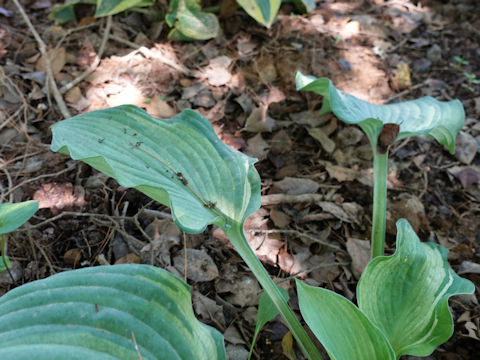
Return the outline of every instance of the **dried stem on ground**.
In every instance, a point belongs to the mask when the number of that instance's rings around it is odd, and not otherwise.
[[[85,71],[79,76],[64,86],[59,90],[62,95],[73,88],[82,81],[88,76],[96,70],[99,65],[109,37],[112,24],[112,15],[109,15],[107,18],[103,36],[99,49],[94,61],[86,71]]]
[[[24,20],[31,31],[39,47],[42,57],[44,60],[48,79],[47,84],[51,84],[50,85],[53,95],[62,114],[65,119],[70,118],[71,115],[56,84],[53,74],[51,66],[50,59],[47,53],[47,48],[45,42],[41,38],[25,12],[22,6],[18,0],[13,0],[21,15]]]

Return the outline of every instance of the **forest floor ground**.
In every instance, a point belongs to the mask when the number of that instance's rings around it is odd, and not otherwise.
[[[461,275],[480,285],[480,184],[480,60],[480,4],[475,1],[320,1],[312,14],[297,15],[291,5],[285,3],[271,29],[264,28],[239,9],[221,12],[221,35],[214,40],[179,43],[167,40],[168,25],[151,21],[142,14],[126,12],[115,16],[99,65],[87,78],[62,95],[72,115],[127,103],[138,105],[156,117],[169,118],[186,108],[193,108],[210,120],[218,136],[230,146],[258,159],[256,166],[262,180],[262,195],[280,194],[309,195],[316,200],[266,204],[245,223],[248,240],[273,277],[292,289],[292,304],[296,305],[291,277],[297,275],[309,283],[333,290],[354,301],[357,280],[368,258],[372,204],[371,151],[367,139],[357,127],[344,124],[333,116],[318,116],[322,97],[295,91],[294,72],[330,78],[337,88],[375,104],[384,104],[428,96],[444,101],[459,98],[466,111],[466,123],[458,137],[454,156],[432,139],[417,136],[395,143],[390,150],[389,177],[389,217],[387,225],[387,254],[394,252],[396,219],[407,218],[422,240],[436,242],[448,248],[450,264]],[[9,237],[8,254],[13,261],[14,284],[8,274],[0,274],[0,295],[17,286],[65,270],[102,264],[137,262],[161,266],[183,277],[185,250],[188,283],[192,286],[194,307],[198,318],[224,332],[230,359],[245,359],[252,337],[260,287],[223,235],[211,227],[203,234],[183,236],[173,223],[167,209],[135,190],[125,188],[90,167],[50,151],[51,125],[63,119],[54,99],[45,93],[45,66],[34,38],[12,1],[0,1],[0,202],[39,199],[41,208],[24,231],[16,232]],[[59,88],[75,79],[93,64],[105,33],[105,19],[94,19],[92,6],[79,9],[78,22],[57,26],[47,17],[55,1],[21,0],[31,21],[53,55],[51,68]],[[455,325],[454,337],[437,349],[430,359],[471,360],[480,352],[479,331],[480,309],[477,294],[450,299]],[[263,359],[286,359],[281,342],[288,330],[279,318],[266,326],[255,347],[255,357]]]

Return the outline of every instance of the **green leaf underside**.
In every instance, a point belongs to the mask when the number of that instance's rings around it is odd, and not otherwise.
[[[447,147],[452,154],[455,150],[455,138],[464,124],[465,116],[463,106],[459,100],[441,102],[431,97],[427,97],[395,104],[377,105],[366,102],[335,88],[332,82],[326,78],[317,78],[297,72],[296,77],[297,90],[312,91],[324,97],[321,113],[333,112],[341,120],[350,124],[358,124],[366,133],[371,143],[376,147],[376,140],[382,129],[384,123],[394,123],[400,125],[400,133],[396,139],[400,139],[416,135],[422,135],[435,138],[439,143]]]
[[[281,0],[237,0],[238,4],[252,17],[258,22],[266,27],[270,27],[274,20],[277,14],[281,4]]]
[[[419,356],[426,356],[433,352],[435,348],[447,340],[453,334],[453,322],[448,306],[448,298],[453,295],[474,293],[474,286],[470,281],[460,278],[450,267],[447,261],[448,250],[433,243],[422,243],[409,224],[404,218],[397,222],[397,249],[394,255],[387,257],[377,257],[369,263],[362,276],[357,287],[357,296],[359,307],[368,318],[385,333],[395,351],[397,358],[404,354]]]
[[[307,324],[328,352],[332,359],[339,360],[391,360],[395,359],[394,353],[388,341],[379,329],[375,327],[361,311],[351,302],[347,299],[329,290],[307,285],[297,279],[297,287],[300,311]]]
[[[117,14],[123,11],[136,7],[142,7],[149,6],[153,5],[153,1],[147,0],[97,0],[97,7],[95,17],[100,17]]]
[[[4,203],[0,204],[0,234],[5,234],[10,232],[16,229],[22,225],[32,217],[38,209],[38,201],[26,201],[19,203]]]
[[[253,165],[256,160],[228,147],[215,134],[209,121],[191,110],[185,110],[169,120],[155,119],[136,106],[127,105],[114,108],[94,111],[65,120],[52,126],[53,139],[51,149],[68,153],[74,160],[81,160],[114,178],[123,186],[136,188],[156,200],[170,207],[176,224],[186,232],[195,233],[203,231],[208,224],[215,223],[225,229],[230,227],[232,222],[240,223],[260,206],[260,178]],[[177,177],[175,173],[181,173],[201,200]],[[215,204],[214,210],[206,207],[205,203]]]
[[[251,354],[258,335],[263,327],[277,316],[279,312],[274,305],[268,294],[264,291],[260,297],[258,306],[257,321],[251,346],[250,353]],[[280,291],[285,302],[288,302],[289,298],[288,292],[284,288],[278,287]]]
[[[143,359],[225,359],[222,335],[217,331],[199,322],[192,312],[190,287],[182,281],[164,270],[150,266],[129,264],[106,267],[95,267],[61,273],[40,281],[36,281],[15,289],[0,298],[0,359],[139,359],[135,346],[135,342]]]

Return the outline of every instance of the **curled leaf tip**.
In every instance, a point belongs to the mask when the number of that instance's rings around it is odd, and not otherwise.
[[[332,111],[340,120],[350,124],[357,124],[364,130],[373,146],[377,146],[377,139],[385,124],[395,124],[399,126],[399,131],[397,140],[411,136],[422,135],[434,138],[441,144],[447,147],[451,153],[455,153],[455,140],[465,121],[465,112],[459,99],[445,102],[439,101],[429,96],[394,104],[380,105],[372,104],[359,99],[336,88],[329,79],[303,75],[299,70],[295,76],[297,89],[311,91],[324,97],[321,113]]]

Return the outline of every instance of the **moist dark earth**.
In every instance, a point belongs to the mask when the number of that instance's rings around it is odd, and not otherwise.
[[[249,242],[270,273],[290,291],[292,308],[299,310],[292,279],[295,275],[314,285],[329,288],[355,301],[355,287],[368,253],[372,210],[371,153],[367,139],[358,128],[342,123],[333,116],[317,116],[323,99],[312,93],[300,93],[295,90],[294,71],[331,79],[336,87],[375,104],[388,104],[430,95],[441,101],[460,99],[466,111],[466,123],[458,137],[455,155],[430,138],[416,137],[396,142],[390,149],[387,236],[387,255],[395,251],[395,220],[406,217],[422,240],[436,242],[450,249],[449,262],[457,272],[478,286],[474,295],[452,297],[450,303],[456,329],[451,339],[427,358],[444,360],[477,359],[480,348],[478,289],[479,282],[480,144],[480,4],[475,1],[318,1],[312,14],[297,14],[293,5],[284,3],[271,29],[260,26],[231,1],[204,4],[219,7],[221,34],[214,40],[185,43],[169,41],[167,24],[140,13],[126,12],[114,16],[103,54],[98,54],[106,26],[105,19],[93,19],[94,7],[85,5],[76,8],[78,21],[59,26],[47,18],[55,0],[21,0],[22,5],[53,58],[50,66],[59,89],[93,66],[97,55],[102,59],[89,76],[61,95],[71,115],[128,103],[142,107],[154,117],[169,118],[186,108],[194,108],[211,122],[217,135],[228,145],[260,160],[255,165],[261,176],[264,206],[245,223]],[[64,118],[54,97],[45,91],[45,66],[34,37],[13,2],[0,0],[0,189],[1,203],[39,199],[41,209],[23,228],[9,235],[8,254],[13,262],[12,279],[6,273],[0,274],[0,295],[20,285],[63,271],[82,267],[123,263],[141,263],[157,265],[183,277],[185,250],[187,254],[187,281],[192,287],[194,309],[199,319],[224,333],[229,358],[245,360],[252,339],[260,286],[222,233],[211,227],[202,234],[184,236],[172,222],[169,210],[134,189],[126,189],[90,167],[49,150],[51,139],[50,126]],[[297,348],[281,344],[288,331],[279,317],[267,325],[258,339],[254,354],[257,359],[283,359],[302,358]],[[267,201],[272,194],[306,195],[301,200],[276,203]],[[163,18],[168,5],[160,1],[155,8]]]

